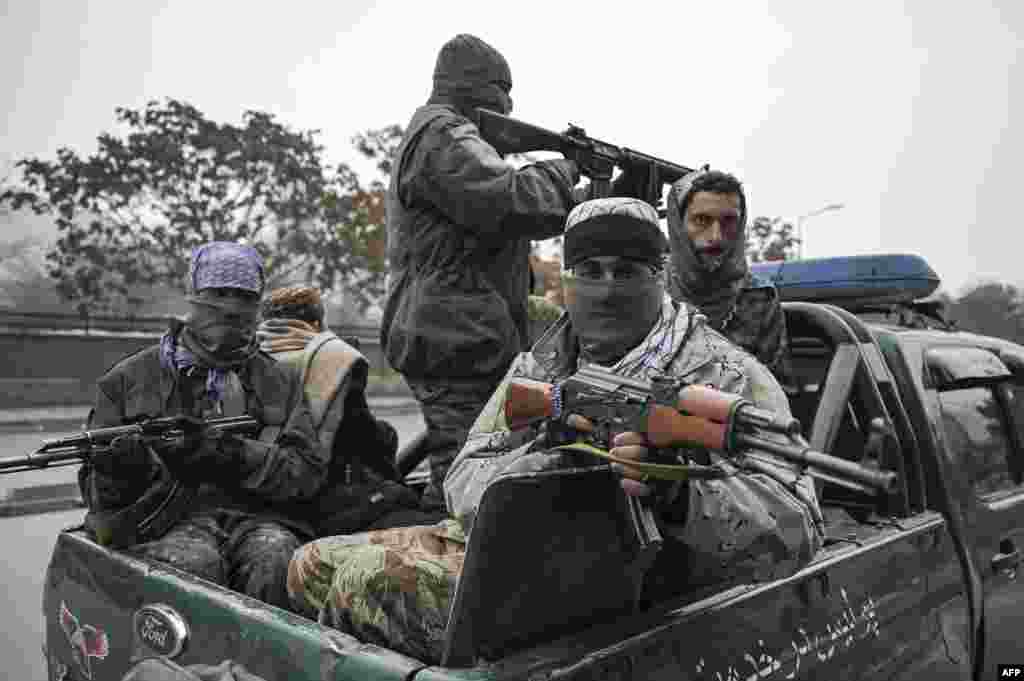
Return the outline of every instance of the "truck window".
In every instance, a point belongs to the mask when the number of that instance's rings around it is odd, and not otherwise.
[[[1013,451],[1006,421],[996,397],[994,386],[978,386],[944,391],[939,394],[944,430],[951,452],[957,457],[961,470],[965,471],[972,486],[979,495],[987,495],[1016,487],[1017,481],[1011,463]],[[1012,401],[1018,410],[1024,407],[1024,394],[1019,390],[1013,390],[1014,394]]]

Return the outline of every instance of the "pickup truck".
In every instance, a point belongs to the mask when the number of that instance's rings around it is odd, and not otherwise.
[[[825,521],[826,545],[809,565],[787,578],[676,594],[669,601],[636,603],[627,526],[613,509],[614,477],[602,466],[555,475],[511,476],[496,481],[484,496],[447,624],[445,658],[437,666],[374,645],[167,567],[97,545],[80,527],[61,533],[48,568],[42,604],[46,627],[44,650],[50,680],[197,678],[199,666],[230,662],[245,669],[234,678],[429,681],[640,679],[731,681],[763,679],[995,679],[996,664],[1024,664],[1024,583],[1017,578],[1024,537],[1024,347],[1004,340],[956,331],[924,298],[939,285],[932,269],[917,256],[861,256],[756,266],[754,271],[778,284],[791,338],[792,379],[786,382],[793,410],[813,448],[857,462],[871,449],[886,468],[899,472],[899,484],[892,494],[870,495],[823,482],[818,488]],[[412,472],[409,484],[422,484],[422,473]],[[544,527],[545,533],[516,531],[523,527]]]

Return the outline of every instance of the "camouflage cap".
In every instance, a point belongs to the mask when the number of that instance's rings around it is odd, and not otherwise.
[[[209,288],[234,288],[262,294],[265,280],[262,258],[253,247],[233,242],[215,241],[200,246],[193,251],[190,263],[188,285],[190,293]]]
[[[611,197],[590,200],[577,205],[570,213],[567,219],[564,237],[564,263],[568,268],[587,258],[596,256],[615,255],[643,261],[660,262],[663,254],[667,249],[667,240],[660,227],[656,208],[636,198]]]

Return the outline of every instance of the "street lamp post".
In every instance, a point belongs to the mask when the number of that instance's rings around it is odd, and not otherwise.
[[[802,215],[797,218],[798,257],[801,260],[804,254],[804,247],[803,224],[806,219],[814,217],[830,211],[838,211],[845,207],[843,203],[829,204],[820,208]]]

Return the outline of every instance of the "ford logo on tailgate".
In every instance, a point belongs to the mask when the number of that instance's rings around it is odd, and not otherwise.
[[[134,615],[134,630],[139,641],[158,655],[168,658],[174,658],[182,652],[189,634],[187,625],[183,617],[167,604],[151,604],[140,608]]]

